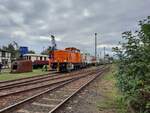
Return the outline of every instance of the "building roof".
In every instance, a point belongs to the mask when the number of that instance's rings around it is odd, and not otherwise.
[[[36,54],[25,54],[22,56],[33,56],[44,57],[48,57],[48,55]]]

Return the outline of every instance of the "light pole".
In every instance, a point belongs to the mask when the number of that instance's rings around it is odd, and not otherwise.
[[[97,33],[95,33],[95,61],[98,61],[97,60]],[[94,63],[97,64],[96,62]]]

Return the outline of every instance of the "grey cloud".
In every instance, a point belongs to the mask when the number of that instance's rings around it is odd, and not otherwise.
[[[57,41],[58,47],[62,49],[62,48],[70,46],[76,46],[82,50],[87,51],[93,54],[94,48],[94,33],[97,32],[98,34],[98,44],[100,45],[117,45],[119,41],[123,41],[121,38],[121,33],[127,30],[132,30],[137,29],[138,20],[140,20],[144,18],[150,14],[149,10],[150,10],[149,6],[150,2],[149,0],[89,0],[1,0],[0,3],[0,45],[11,42],[13,40],[17,41],[21,45],[25,45],[39,52],[42,50],[43,46],[47,46],[50,45],[50,41],[40,39],[41,36],[48,37],[51,33],[62,40]],[[107,51],[110,52],[111,48],[108,47]],[[99,51],[102,51],[103,48],[99,48]]]

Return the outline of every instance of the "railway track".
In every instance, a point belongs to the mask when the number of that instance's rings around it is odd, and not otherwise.
[[[0,81],[0,88],[6,87],[9,86],[16,84],[18,84],[28,82],[35,80],[36,80],[49,77],[57,75],[57,73],[55,72],[50,73],[46,74],[35,76],[23,78],[12,80],[4,81]],[[12,76],[13,76],[13,75],[12,74]]]
[[[68,100],[74,95],[78,92],[88,84],[91,82],[102,73],[107,69],[102,68],[104,69],[99,69],[90,73],[85,73],[82,75],[71,79],[67,81],[63,82],[56,86],[52,88],[46,90],[35,95],[24,100],[9,106],[5,108],[0,110],[0,113],[11,113],[9,112],[16,113],[53,113],[60,107]],[[19,108],[19,109],[16,108],[20,107]]]
[[[70,77],[70,75],[59,77],[54,78],[50,79],[43,80],[42,82],[36,81],[32,83],[27,84],[25,85],[26,84],[21,84],[18,86],[17,86],[10,88],[5,88],[2,90],[0,90],[0,98],[14,94],[22,93],[25,92],[34,90],[42,88],[51,86],[59,83],[64,82],[76,77],[77,75],[78,77],[78,74],[74,74],[72,75]]]
[[[25,81],[23,82],[16,83],[11,85],[8,85],[0,87],[0,98],[14,94],[22,93],[25,92],[38,89],[41,88],[47,87],[53,85],[66,81],[70,79],[72,79],[72,77],[76,77],[79,74],[84,72],[82,71],[78,73],[74,73],[65,75],[60,75],[48,77],[46,77],[39,79],[39,78],[35,80],[33,80],[29,82],[26,83]],[[88,72],[89,71],[90,73],[90,70],[86,71]]]
[[[1,109],[8,106],[12,103],[17,103],[17,102],[25,99],[31,96],[36,95],[36,94],[46,90],[50,88],[54,87],[62,83],[70,80],[74,78],[80,76],[77,74],[81,74],[81,76],[85,74],[86,76],[86,74],[87,73],[93,73],[91,72],[96,70],[92,68],[93,69],[90,69],[86,70],[86,71],[86,73],[83,72],[85,72],[85,71],[80,71],[82,72],[71,73],[66,76],[58,78],[54,80],[54,79],[50,81],[46,82],[48,83],[45,82],[44,84],[39,83],[37,83],[42,85],[37,86],[37,84],[32,84],[32,86],[29,85],[27,88],[27,86],[23,87],[25,86],[18,88],[20,87],[17,87],[5,90],[1,90],[0,93],[1,94],[0,97],[0,109]]]
[[[58,77],[64,75],[66,75],[66,73],[51,72],[51,73],[40,75],[31,77],[16,79],[16,80],[2,81],[0,83],[0,90],[8,87],[9,88],[13,87],[14,86],[18,86],[20,84],[33,82],[33,81],[45,79],[50,78],[55,78],[57,74]],[[83,70],[72,72],[68,74],[74,74],[75,72],[75,74],[82,71],[85,71],[87,69],[83,69]]]

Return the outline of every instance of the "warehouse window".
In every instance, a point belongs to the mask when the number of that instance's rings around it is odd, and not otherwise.
[[[4,51],[2,51],[2,57],[6,57],[6,55]]]

